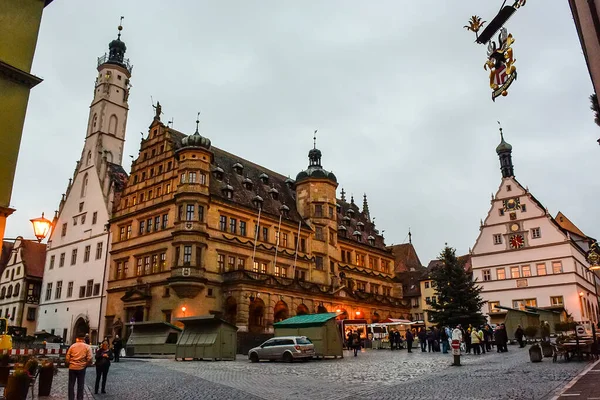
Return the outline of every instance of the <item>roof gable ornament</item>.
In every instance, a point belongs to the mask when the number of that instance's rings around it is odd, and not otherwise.
[[[346,193],[343,187],[341,190],[341,200],[344,202],[346,202]]]

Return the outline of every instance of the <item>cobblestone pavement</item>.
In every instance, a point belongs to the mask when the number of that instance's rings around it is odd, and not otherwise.
[[[600,361],[596,361],[588,367],[586,371],[582,372],[578,377],[567,385],[560,394],[554,398],[562,400],[572,397],[583,400],[595,400],[600,399]]]
[[[452,356],[447,354],[398,351],[366,350],[354,359],[347,350],[343,359],[319,360],[289,364],[274,362],[249,363],[243,355],[236,361],[223,362],[125,359],[120,363],[111,365],[106,395],[89,395],[96,399],[110,399],[141,400],[156,399],[259,400],[296,399],[300,400],[403,399],[549,399],[589,364],[580,362],[554,363],[547,359],[540,363],[530,363],[527,350],[509,346],[509,352],[500,354],[494,352],[479,356],[469,355],[462,357],[462,367],[451,367]],[[66,371],[62,370],[65,391],[58,393],[57,384],[63,379],[56,379],[52,395],[66,394]],[[88,390],[94,386],[95,370],[88,369],[87,380]],[[63,399],[67,397],[51,397],[51,399]]]

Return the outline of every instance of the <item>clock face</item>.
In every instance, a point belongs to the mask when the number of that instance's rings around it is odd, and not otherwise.
[[[509,243],[511,248],[516,249],[522,248],[523,247],[525,243],[524,238],[522,235],[518,234],[516,235],[512,235],[509,239]]]
[[[520,202],[518,198],[513,199],[504,200],[503,202],[504,210],[507,211],[512,211],[520,209]]]
[[[515,224],[512,224],[510,228],[512,232],[517,232],[519,229],[520,228],[518,224],[517,223],[513,223]]]

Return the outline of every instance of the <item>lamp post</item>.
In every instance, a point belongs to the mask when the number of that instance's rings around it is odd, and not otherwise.
[[[34,233],[36,239],[24,239],[20,236],[19,239],[31,241],[36,241],[39,243],[44,239],[45,239],[49,232],[52,227],[52,222],[44,217],[44,212],[41,217],[32,219],[30,220],[32,224]],[[4,240],[18,240],[15,238],[4,238]]]
[[[184,305],[183,307],[182,305],[181,310],[183,314],[184,319],[185,317],[185,313],[187,309]]]

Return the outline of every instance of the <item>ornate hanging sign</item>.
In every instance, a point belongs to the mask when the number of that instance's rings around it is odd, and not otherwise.
[[[500,11],[481,33],[479,32],[488,21],[482,21],[481,17],[475,15],[470,18],[469,24],[464,26],[467,30],[474,32],[476,36],[476,43],[483,44],[488,44],[487,49],[487,53],[488,59],[484,65],[484,69],[489,71],[489,84],[492,90],[492,98],[493,102],[498,96],[507,96],[510,85],[516,80],[517,76],[512,46],[515,40],[503,25],[512,15],[515,11],[526,4],[526,0],[516,0],[512,6],[502,6]],[[491,40],[494,34],[499,31],[498,41]]]
[[[492,100],[500,96],[506,96],[508,88],[517,77],[516,67],[514,66],[515,60],[513,56],[513,51],[511,46],[514,42],[512,34],[508,34],[507,29],[503,27],[500,31],[498,38],[498,43],[491,41],[488,44],[488,60],[484,65],[484,69],[489,70],[489,83],[492,90]]]

